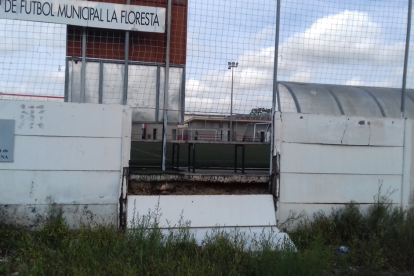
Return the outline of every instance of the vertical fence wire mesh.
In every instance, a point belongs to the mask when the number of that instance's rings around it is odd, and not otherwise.
[[[0,99],[24,99],[58,101],[63,101],[65,76],[65,58],[66,36],[66,26],[57,24],[0,19]]]
[[[253,2],[241,0],[235,1],[209,1],[195,0],[189,2],[189,10],[187,56],[186,113],[224,115],[228,116],[231,112],[231,93],[233,81],[233,114],[245,114],[265,112],[271,108],[272,96],[273,65],[276,13],[276,1],[257,1]],[[237,68],[233,63],[237,63]],[[230,67],[228,62],[232,63]]]
[[[411,24],[410,43],[409,52],[408,63],[407,82],[407,88],[412,89],[414,89],[414,28],[413,30],[414,22],[414,3],[412,3],[411,14],[411,19],[410,26]]]
[[[405,100],[404,98],[405,106],[405,114],[409,116],[413,114],[410,114],[409,108],[414,106],[414,51],[414,32],[413,28],[414,24],[414,8],[412,7],[410,13],[411,11],[411,30],[409,38],[408,62],[407,70],[406,89]]]
[[[414,3],[412,3],[411,14],[411,23],[410,21],[411,29],[409,41],[410,45],[409,50],[408,63],[407,82],[407,88],[412,89],[414,89],[414,28]]]
[[[281,1],[281,15],[278,74],[278,81],[341,85],[358,87],[362,86],[375,87],[398,88],[401,92],[407,22],[408,0],[395,0],[382,2],[370,1],[294,1]],[[334,105],[336,100],[341,102],[341,97],[347,90],[348,98],[360,97],[361,106],[346,107],[342,105],[342,110],[336,109],[339,116],[341,111],[347,115],[362,115],[362,110],[359,114],[358,109],[369,109],[362,102],[366,102],[376,96],[370,92],[354,91],[343,87],[333,86],[315,87],[309,86],[302,90],[297,84],[285,84],[280,85],[281,99],[282,111],[297,112],[310,113],[334,113],[329,108]],[[381,101],[380,96],[376,100]]]
[[[400,103],[397,94],[401,93],[408,9],[408,0],[372,1],[285,1],[281,0],[281,6],[278,57],[278,79],[282,112],[319,113],[341,115],[358,115],[399,116],[391,110],[397,110]],[[185,107],[187,134],[178,128],[167,130],[170,137],[228,141],[231,121],[234,125],[234,140],[268,140],[269,117],[272,101],[273,66],[277,0],[265,1],[232,0],[228,1],[174,0],[172,8],[170,89],[168,121],[176,125],[183,120],[181,110]],[[64,95],[69,102],[82,102],[81,88],[82,48],[82,27],[45,23],[0,19],[0,99],[27,99],[63,101]],[[160,137],[161,130],[144,130],[143,123],[161,124],[162,120],[166,34],[130,31],[127,105],[134,107],[133,118],[138,130],[136,137],[149,138]],[[85,103],[122,104],[125,66],[125,31],[93,28],[86,28],[86,62]],[[407,79],[406,109],[414,109],[414,50],[413,33],[411,31]],[[132,0],[131,5],[167,6],[167,1]],[[122,0],[110,0],[106,2],[125,4]]]

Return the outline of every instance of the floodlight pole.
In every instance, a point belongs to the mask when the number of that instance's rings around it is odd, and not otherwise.
[[[233,85],[234,81],[233,72],[233,67],[231,67],[232,76],[231,93],[231,102],[230,119],[230,140],[232,143],[233,139]]]
[[[238,66],[238,62],[228,62],[228,69],[231,69],[232,74],[231,91],[231,100],[230,117],[230,141],[233,142],[233,91],[234,81],[233,68],[235,68]]]

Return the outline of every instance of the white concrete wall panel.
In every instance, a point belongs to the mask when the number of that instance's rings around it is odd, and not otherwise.
[[[412,200],[412,192],[411,188],[414,182],[414,178],[412,176],[414,168],[412,164],[413,150],[413,121],[409,119],[405,120],[404,139],[403,176],[399,196],[400,194],[400,198],[401,204],[403,208],[408,208],[410,203],[410,197]]]
[[[377,196],[381,185],[381,194],[383,195],[388,191],[392,193],[389,198],[395,203],[401,203],[400,192],[400,188],[402,179],[401,175],[363,175],[341,174],[300,174],[284,173],[281,175],[280,198],[280,203],[310,203],[314,204],[323,203],[323,204],[332,203],[336,204],[341,203],[346,203],[352,200],[358,203],[374,203],[374,196]]]
[[[406,125],[405,148],[406,146],[405,153],[405,159],[407,158],[410,161],[405,160],[404,185],[407,193],[409,193],[408,198],[408,208],[414,208],[414,163],[413,159],[414,153],[414,120],[408,119],[406,121]],[[408,185],[407,180],[409,183]]]
[[[0,181],[0,204],[47,204],[51,202],[59,204],[115,204],[118,200],[118,186],[113,184],[119,182],[120,179],[119,172],[97,171],[81,171],[75,173],[71,171],[25,171],[8,170],[1,171],[2,181]]]
[[[131,110],[129,106],[103,105],[47,102],[15,101],[0,101],[0,119],[12,119],[16,120],[14,162],[0,163],[0,215],[7,223],[14,223],[34,228],[38,227],[51,204],[55,204],[62,209],[71,227],[77,227],[82,222],[117,224],[120,181],[122,176],[122,168],[128,164],[130,148],[131,124]]]
[[[373,118],[306,114],[275,113],[275,149],[280,155],[280,172],[278,216],[278,223],[283,222],[288,216],[290,211],[298,212],[305,211],[310,215],[319,210],[323,210],[330,214],[332,208],[343,206],[352,200],[362,204],[364,208],[373,203],[374,196],[378,195],[379,186],[382,182],[381,195],[394,191],[389,197],[396,206],[414,207],[414,166],[412,159],[414,152],[413,121],[408,119]]]
[[[122,126],[121,138],[122,136],[121,165],[123,167],[128,167],[129,165],[131,147],[132,131],[132,124],[131,120],[132,116],[132,109],[128,108],[122,110],[122,122],[121,126]]]
[[[184,220],[191,220],[191,227],[237,226],[261,226],[276,225],[276,220],[274,210],[273,199],[271,195],[215,195],[175,196],[128,196],[127,222],[129,226],[134,214],[135,208],[135,216],[147,215],[150,208],[153,212],[158,205],[161,214],[160,221],[160,227],[168,227],[167,220],[170,222],[170,227],[179,222],[181,214]]]
[[[403,131],[404,127],[404,120],[392,118],[370,118],[358,117],[336,116],[331,116],[312,114],[305,114],[283,113],[282,128],[283,126],[283,141],[291,143],[326,144],[349,145],[362,145],[385,146],[403,146],[404,135]]]
[[[277,153],[281,154],[282,147],[283,133],[284,128],[283,127],[282,117],[282,113],[278,112],[275,112],[274,117],[274,139],[275,139],[273,147],[273,154],[276,155]]]
[[[389,174],[393,175],[402,173],[403,147],[348,146],[308,144],[282,143],[282,152],[280,166],[282,173],[288,172],[293,173],[318,173],[355,174],[381,174],[379,175]]]
[[[58,206],[62,211],[62,215],[69,227],[74,229],[79,228],[79,225],[84,224],[94,226],[111,224],[116,225],[118,213],[117,208],[117,204],[59,204]],[[0,215],[3,219],[6,218],[7,223],[24,226],[35,231],[44,222],[51,207],[51,204],[10,204],[4,205],[0,204]]]
[[[122,129],[122,111],[125,106],[69,103],[42,102],[26,101],[0,101],[0,119],[14,119],[16,122],[16,135],[64,136],[73,137],[121,137]]]
[[[276,220],[272,195],[200,195],[198,196],[128,196],[127,219],[127,228],[135,226],[131,223],[133,218],[141,217],[150,213],[148,212],[155,212],[158,207],[159,221],[159,227],[169,229],[161,229],[165,235],[176,232],[180,218],[182,217],[183,222],[190,222],[189,232],[193,235],[200,246],[206,235],[214,234],[214,229],[216,229],[221,233],[225,232],[230,233],[235,232],[235,226],[238,226],[237,231],[246,238],[247,246],[251,245],[256,241],[258,237],[272,233],[273,243],[276,247],[281,248],[292,241],[286,233],[281,233],[276,226]]]
[[[15,149],[14,162],[0,164],[0,170],[76,170],[80,171],[89,170],[114,170],[119,171],[121,166],[121,138],[100,138],[76,137],[19,136],[15,136]]]

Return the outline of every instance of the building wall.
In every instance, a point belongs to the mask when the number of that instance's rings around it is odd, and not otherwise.
[[[189,131],[189,137],[194,139],[196,130],[200,140],[214,140],[214,135],[217,135],[216,140],[228,141],[228,130],[230,129],[230,125],[229,121],[219,121],[211,120],[205,119],[207,120],[195,120],[190,122],[188,127]],[[265,134],[265,142],[269,142],[266,133],[270,132],[270,128],[262,123],[258,124],[257,122],[251,121],[234,121],[233,124],[234,136],[237,141],[243,141],[244,138],[246,142],[247,141],[253,141],[254,136],[254,132],[256,132],[255,141],[260,143],[260,133],[262,130]],[[254,127],[256,123],[256,130]],[[269,124],[269,122],[265,124]]]
[[[145,139],[142,138],[143,134],[143,124],[133,124],[132,127],[132,132],[131,139],[134,141],[154,141],[152,140],[158,141],[162,141],[162,133],[163,125],[161,124],[146,124],[146,128]],[[167,140],[175,140],[179,137],[178,136],[182,134],[181,130],[182,129],[177,126],[179,125],[168,125],[167,128]],[[156,138],[155,140],[153,134],[154,132],[154,128],[156,131]],[[173,130],[175,130],[176,137],[173,136]],[[185,131],[184,136],[187,132]]]
[[[93,28],[87,28],[87,36],[86,57],[91,58],[125,60],[125,31]],[[166,33],[155,33],[130,31],[129,55],[130,61],[135,61],[161,63],[165,63],[166,45],[167,38]],[[173,0],[172,5],[170,59],[171,64],[181,65],[185,65],[186,61],[187,16],[187,0]],[[67,57],[82,57],[82,27],[72,26],[68,26],[67,33]],[[159,7],[167,8],[168,0],[132,0],[131,5]],[[126,1],[120,0],[101,0],[96,2],[102,2],[120,4],[126,4]]]
[[[82,222],[117,224],[122,168],[128,165],[130,153],[131,111],[129,107],[118,105],[102,105],[23,101],[5,101],[0,101],[0,119],[10,119],[15,120],[14,162],[0,162],[0,219],[8,223],[18,224],[31,228],[37,228],[42,222],[51,205],[61,208],[70,227],[76,227]]]
[[[291,211],[299,213],[304,210],[310,215],[314,212],[322,210],[329,214],[333,207],[342,206],[352,200],[365,206],[372,204],[381,187],[381,195],[389,194],[389,198],[395,204],[406,208],[413,205],[414,167],[411,161],[414,152],[412,148],[413,138],[413,121],[409,119],[377,118],[337,116],[285,113],[275,113],[275,132],[274,155],[277,155],[279,174],[277,186],[277,215],[279,223],[285,221]]]

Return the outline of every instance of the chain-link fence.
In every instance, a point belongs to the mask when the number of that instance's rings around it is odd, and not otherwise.
[[[278,49],[278,80],[283,82],[279,87],[281,111],[297,112],[299,107],[303,113],[333,113],[332,106],[336,109],[336,114],[357,115],[373,115],[394,116],[396,107],[395,102],[401,102],[401,90],[403,81],[405,53],[407,30],[407,20],[409,1],[403,0],[385,1],[387,2],[365,1],[314,1],[310,2],[288,1],[281,1],[280,28],[280,43]],[[406,88],[414,88],[414,78],[408,73]],[[387,89],[388,94],[368,87],[397,88],[399,89]],[[334,84],[330,86],[324,85],[306,85],[310,84]],[[369,109],[370,103],[372,106],[371,112],[363,109]],[[410,48],[412,61],[413,44]],[[413,71],[412,63],[409,70]],[[347,102],[351,103],[347,109]]]
[[[63,101],[64,94],[65,72],[66,25],[4,19],[0,19],[0,99],[21,99]],[[5,7],[0,6],[3,10]]]
[[[278,108],[284,112],[308,112],[352,115],[356,102],[378,106],[375,114],[395,116],[399,104],[405,75],[406,90],[405,105],[414,107],[414,70],[414,47],[413,34],[407,37],[410,0],[370,1],[297,1],[256,1],[234,0],[228,1],[172,0],[170,36],[166,30],[162,33],[131,30],[130,31],[4,19],[0,19],[0,99],[28,99],[94,103],[99,104],[130,104],[134,109],[134,140],[161,139],[164,103],[165,73],[168,58],[169,73],[168,94],[168,137],[173,140],[188,139],[230,141],[268,141],[275,77],[278,82]],[[116,0],[106,2],[165,8],[168,17],[168,0],[152,1],[137,0],[131,1]],[[153,15],[134,14],[132,19],[142,25],[155,23]],[[8,1],[1,1],[0,10],[6,11]],[[275,57],[275,40],[278,44]],[[406,52],[407,41],[411,43]],[[281,23],[276,26],[277,18]]]

